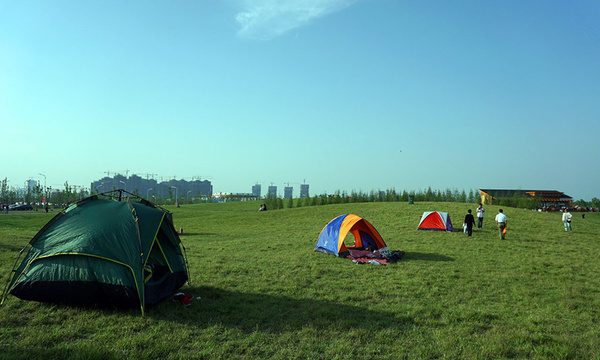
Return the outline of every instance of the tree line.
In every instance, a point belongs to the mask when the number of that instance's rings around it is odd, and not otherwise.
[[[430,187],[425,190],[413,191],[396,191],[395,189],[379,190],[372,190],[368,192],[354,190],[349,192],[339,190],[332,194],[322,194],[311,197],[291,199],[283,199],[273,195],[265,197],[265,203],[269,209],[277,209],[335,204],[375,202],[407,202],[411,201],[428,202],[455,202],[476,204],[480,202],[479,190],[473,189],[468,191],[455,189],[434,190]]]
[[[468,191],[455,189],[435,190],[430,187],[424,190],[412,191],[397,191],[393,189],[366,192],[360,191],[353,191],[349,193],[344,191],[337,191],[333,194],[322,194],[311,197],[291,199],[283,199],[273,195],[265,197],[265,203],[269,209],[278,209],[336,204],[374,202],[449,202],[473,204],[479,204],[481,200],[480,190],[472,189]],[[491,201],[491,205],[529,209],[538,209],[542,207],[540,200],[517,192],[517,193],[500,197]],[[600,207],[600,199],[594,197],[591,201],[579,200],[573,203],[583,207],[596,209]],[[486,204],[490,204],[489,198]]]
[[[45,203],[50,203],[61,207],[78,201],[90,196],[89,192],[80,187],[76,187],[69,185],[68,181],[64,183],[64,188],[60,189],[49,187],[45,188],[38,181],[32,186],[28,186],[22,189],[9,186],[7,177],[0,181],[0,204],[14,204],[19,203],[30,204],[34,206],[41,206]],[[168,187],[168,192],[165,199],[152,191],[152,196],[148,200],[161,205],[172,205],[177,201],[172,189]],[[190,203],[189,192],[178,199],[178,203]],[[200,199],[204,202],[207,198],[202,195],[198,191],[192,199]],[[136,196],[143,197],[148,194],[140,194],[138,190],[134,189],[132,193]],[[114,186],[112,190],[117,190]]]
[[[82,199],[90,195],[89,193],[81,188],[77,192],[77,188],[69,185],[66,181],[63,189],[53,189],[50,187],[45,188],[37,181],[34,186],[28,186],[23,189],[12,187],[8,185],[8,179],[6,178],[0,181],[0,201],[4,204],[9,204],[22,203],[36,205],[41,205],[45,202],[43,201],[61,204],[68,204]]]

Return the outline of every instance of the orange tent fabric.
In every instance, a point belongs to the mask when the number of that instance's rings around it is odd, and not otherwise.
[[[352,214],[346,214],[337,217],[331,221],[324,227],[319,236],[317,243],[314,250],[338,256],[345,256],[348,252],[348,247],[344,244],[344,240],[349,233],[353,234],[355,241],[354,248],[366,248],[379,249],[387,246],[375,228],[366,220],[359,216]]]

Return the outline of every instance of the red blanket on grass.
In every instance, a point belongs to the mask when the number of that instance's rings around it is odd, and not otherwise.
[[[387,265],[387,259],[382,257],[378,252],[374,252],[366,250],[357,250],[349,249],[349,254],[346,258],[354,260],[359,263],[367,263],[370,261],[374,260],[383,265]]]

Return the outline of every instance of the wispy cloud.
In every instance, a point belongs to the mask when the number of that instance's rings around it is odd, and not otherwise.
[[[314,20],[343,9],[355,3],[360,0],[246,0],[241,10],[236,16],[236,21],[240,27],[238,34],[243,37],[254,39],[268,40],[283,34],[293,29],[304,25]]]

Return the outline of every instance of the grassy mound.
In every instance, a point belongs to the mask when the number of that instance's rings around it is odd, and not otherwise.
[[[414,358],[576,358],[587,359],[600,357],[599,311],[600,307],[599,214],[575,214],[572,233],[564,233],[560,213],[544,213],[504,207],[508,220],[507,240],[501,242],[493,221],[499,207],[487,206],[484,227],[468,238],[466,234],[415,230],[424,210],[449,211],[454,227],[460,228],[467,210],[477,206],[452,203],[372,203],[333,205],[258,212],[258,202],[190,205],[172,209],[176,228],[182,228],[193,282],[181,290],[197,297],[190,308],[168,301],[147,309],[146,317],[141,317],[138,308],[129,311],[72,308],[23,301],[11,296],[0,309],[0,359],[107,359],[278,358],[283,359]],[[319,233],[328,221],[346,212],[362,216],[375,226],[391,249],[407,253],[401,263],[385,266],[361,265],[313,251]],[[0,215],[0,280],[3,288],[18,252],[53,215],[31,214]]]

